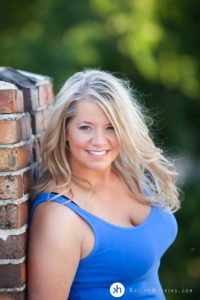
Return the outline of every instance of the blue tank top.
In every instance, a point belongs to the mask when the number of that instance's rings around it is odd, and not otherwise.
[[[94,233],[95,239],[95,244],[89,255],[80,260],[78,267],[68,298],[70,300],[112,300],[116,298],[122,298],[123,300],[144,299],[151,299],[158,300],[165,299],[164,293],[159,278],[158,273],[161,257],[176,238],[178,228],[176,220],[173,214],[152,206],[150,213],[142,224],[132,227],[123,227],[112,224],[100,218],[85,210],[64,196],[60,196],[52,201],[54,201],[66,206],[72,210],[88,223]],[[35,209],[40,203],[48,201],[55,196],[55,193],[42,192],[35,197],[30,213],[30,220]]]

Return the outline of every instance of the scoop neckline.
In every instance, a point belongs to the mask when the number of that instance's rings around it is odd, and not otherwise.
[[[120,226],[109,222],[95,215],[84,209],[77,204],[69,198],[64,195],[60,195],[59,198],[64,198],[68,200],[69,200],[68,204],[72,203],[71,204],[78,209],[79,209],[89,216],[91,216],[96,219],[109,226],[117,229],[128,230],[136,230],[141,228],[147,224],[153,215],[154,211],[156,207],[152,205],[151,204],[151,209],[149,213],[146,218],[145,218],[143,222],[136,226]],[[45,192],[49,194],[59,195],[59,193],[51,192]]]

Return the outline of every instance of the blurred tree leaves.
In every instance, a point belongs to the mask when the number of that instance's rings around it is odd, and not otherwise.
[[[161,84],[170,89],[178,89],[187,97],[196,99],[200,96],[199,77],[199,58],[198,27],[199,23],[198,12],[199,5],[198,1],[161,0],[142,0],[138,1],[130,0],[88,0],[84,1],[76,0],[72,1],[50,0],[33,0],[29,3],[23,0],[11,3],[3,0],[1,7],[0,19],[1,31],[1,59],[7,64],[13,63],[27,66],[28,61],[31,69],[38,69],[39,65],[49,73],[53,72],[57,78],[56,73],[64,73],[62,69],[66,68],[65,73],[83,67],[107,64],[111,66],[116,65],[115,69],[126,73],[126,66],[116,64],[117,60],[123,61],[127,59],[145,80]],[[50,66],[46,62],[50,57],[52,61]],[[38,60],[34,55],[38,54]],[[34,57],[34,63],[30,58]]]

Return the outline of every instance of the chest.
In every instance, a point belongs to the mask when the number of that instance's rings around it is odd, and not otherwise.
[[[102,270],[102,276],[106,276],[106,278],[114,282],[118,280],[123,282],[123,281],[126,276],[126,280],[137,280],[145,274],[149,274],[150,270],[155,267],[153,272],[154,274],[159,266],[160,259],[169,246],[171,245],[175,238],[177,233],[177,227],[175,219],[173,215],[164,213],[158,209],[154,208],[153,212],[146,222],[137,228],[131,228],[126,230],[114,228],[112,226],[97,224],[95,246],[92,250],[93,252],[91,256],[88,256],[86,260],[81,261],[78,276],[85,273],[92,274],[91,279],[94,275],[94,269],[98,271],[98,275]],[[95,221],[93,229],[95,229],[96,223]]]
[[[131,228],[136,227],[144,223],[151,213],[151,207],[147,205],[135,203],[127,198],[124,204],[122,199],[114,201],[107,201],[105,205],[99,205],[100,202],[96,203],[92,208],[90,206],[89,212],[104,222],[105,221],[111,225],[122,227],[122,228],[127,227]],[[94,247],[95,243],[95,239],[94,232],[88,224],[85,224],[84,231],[84,237],[82,245],[81,254],[81,258],[88,256]]]

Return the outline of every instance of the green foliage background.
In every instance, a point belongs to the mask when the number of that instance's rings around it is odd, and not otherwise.
[[[200,45],[199,40],[200,2],[196,0],[79,0],[68,1],[54,0],[11,1],[1,0],[0,15],[0,55],[1,65],[48,75],[54,78],[55,93],[69,76],[80,69],[94,67],[114,72],[117,76],[130,79],[142,101],[149,109],[155,120],[152,130],[156,137],[156,143],[165,149],[170,156],[177,157],[177,163],[181,173],[182,188],[183,192],[182,208],[176,215],[179,226],[179,233],[176,241],[170,248],[163,258],[160,271],[160,275],[163,287],[168,289],[175,288],[179,291],[167,292],[166,297],[171,300],[186,299],[198,299],[200,295],[198,283],[200,277],[199,232],[200,156],[199,152],[200,146],[199,132],[200,126],[200,87],[199,83],[200,73]],[[186,289],[193,289],[187,293]]]

